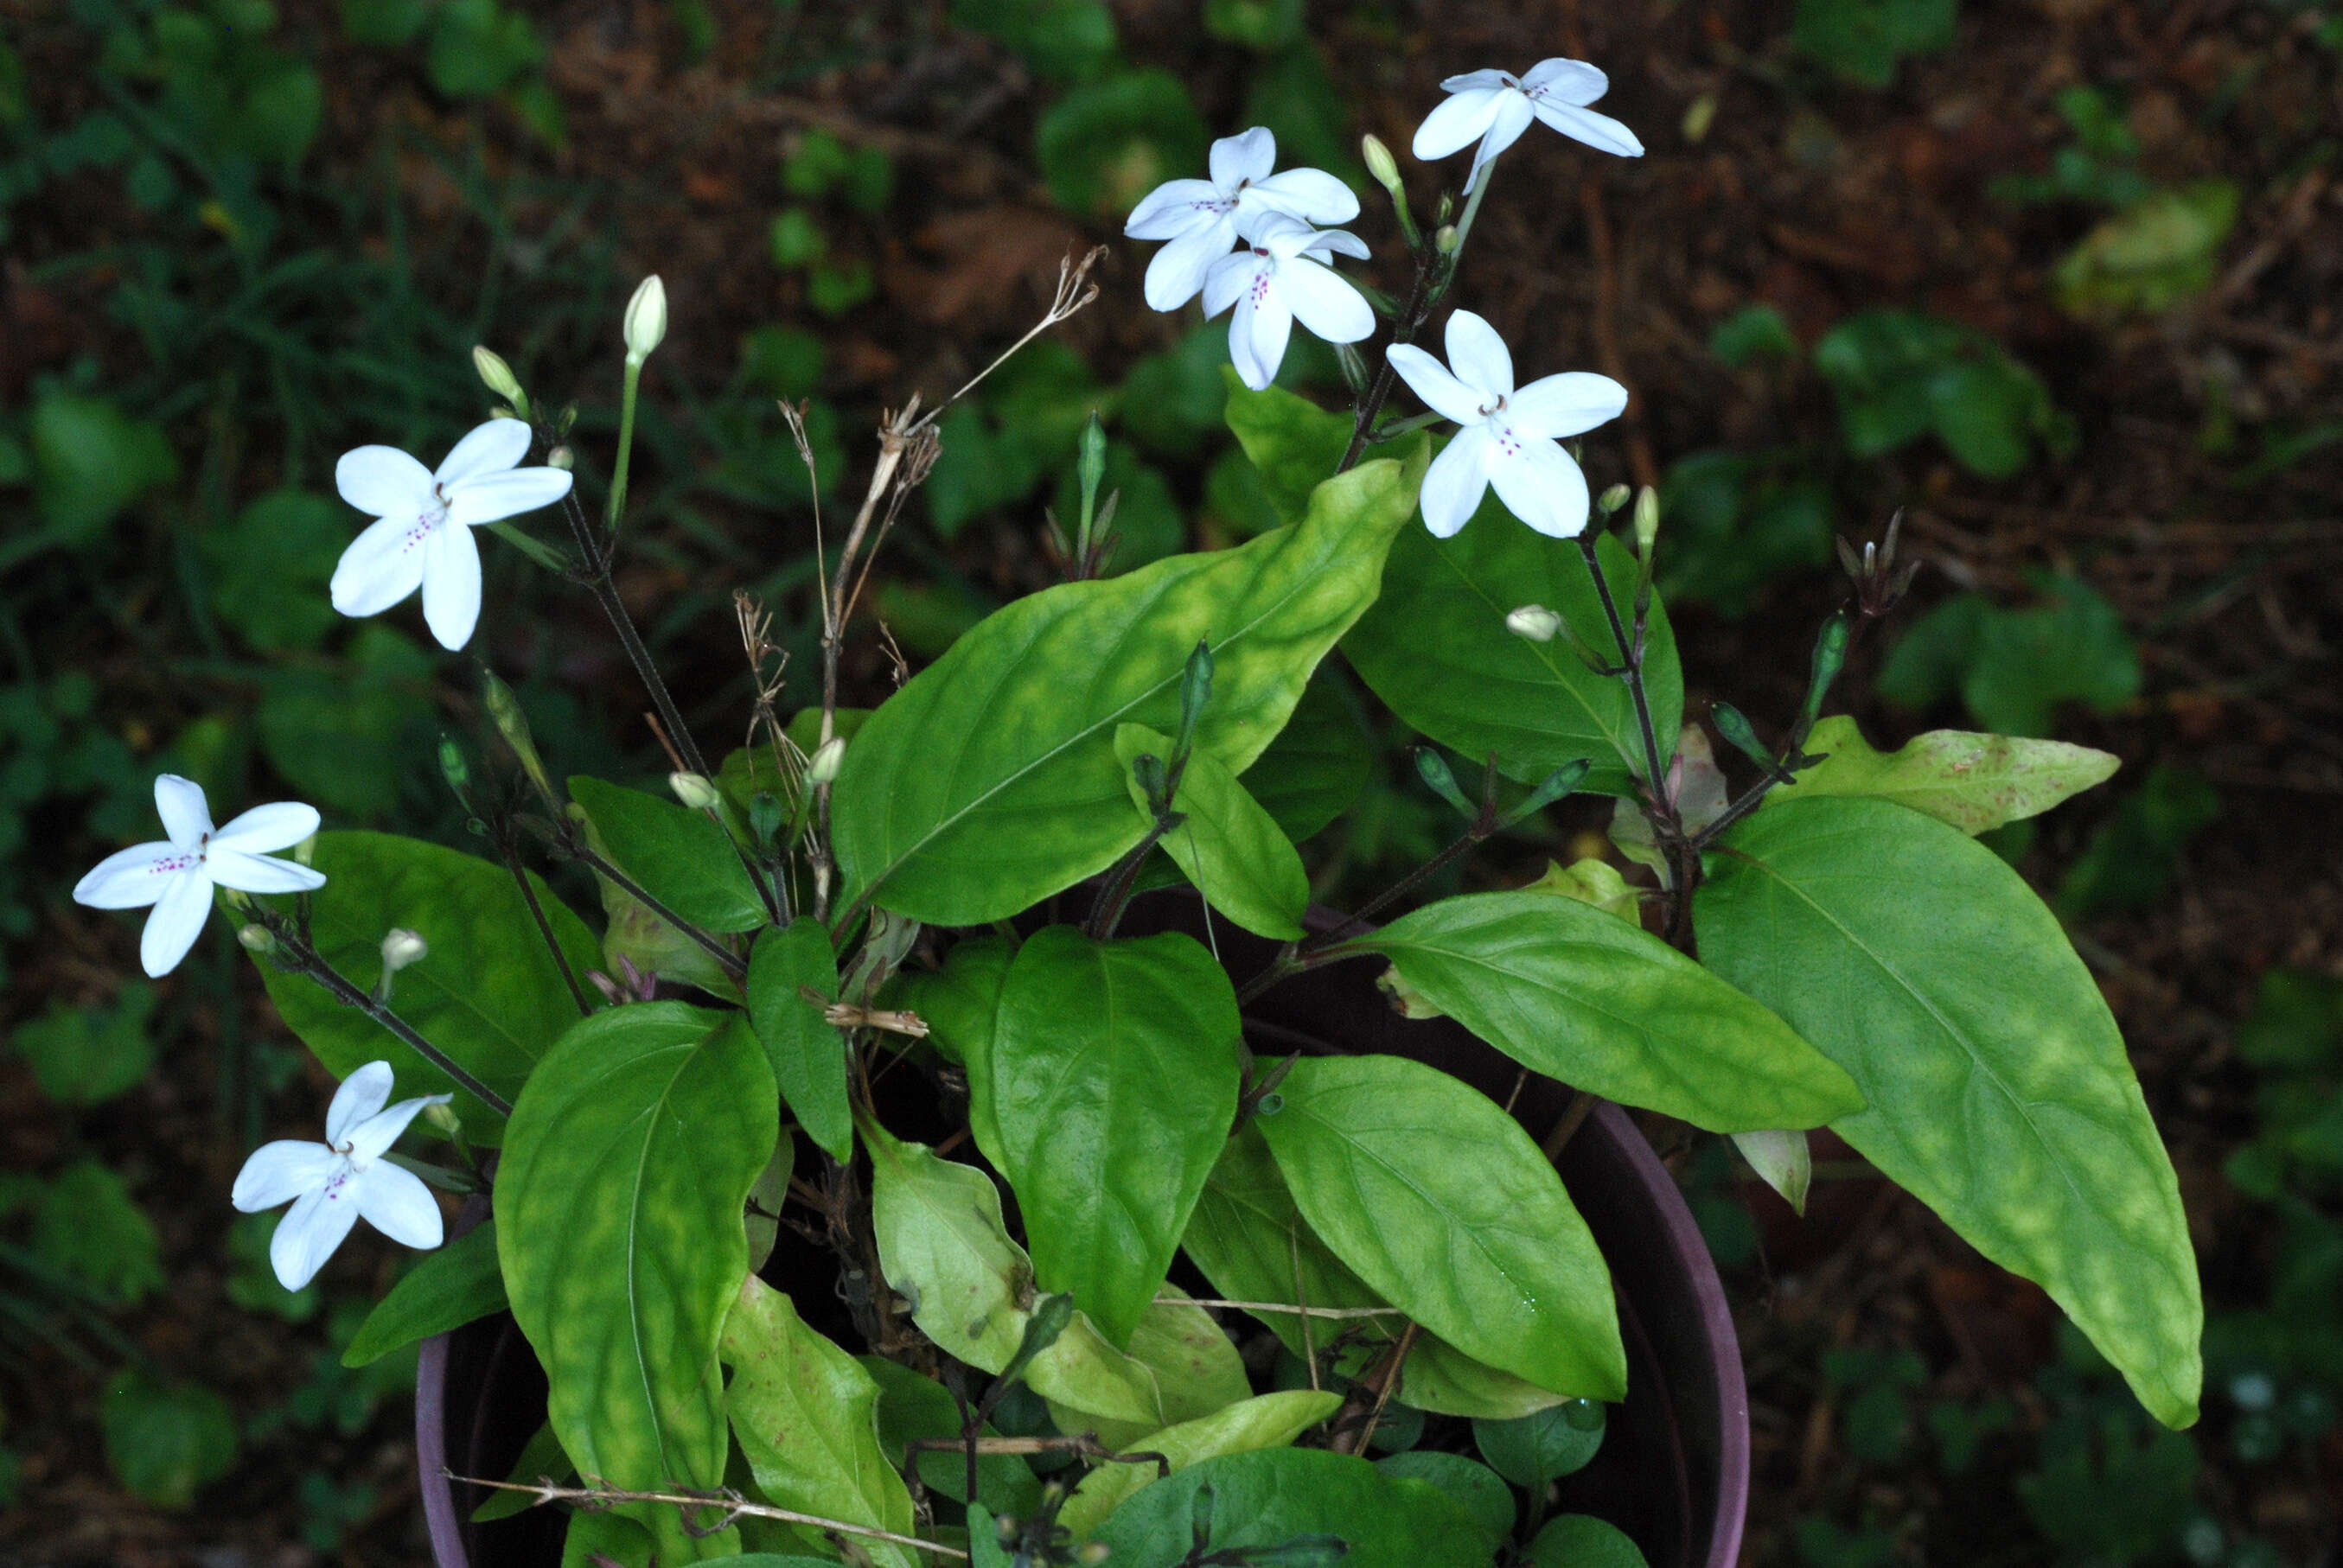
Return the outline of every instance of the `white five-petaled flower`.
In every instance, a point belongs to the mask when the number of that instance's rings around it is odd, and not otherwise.
[[[422,1251],[438,1247],[444,1239],[442,1214],[426,1185],[416,1174],[382,1158],[419,1111],[451,1101],[447,1093],[406,1100],[386,1109],[394,1077],[389,1062],[378,1060],[357,1069],[342,1083],[328,1107],[325,1144],[284,1139],[265,1144],[247,1159],[235,1181],[230,1200],[239,1211],[256,1212],[293,1202],[273,1235],[269,1255],[277,1276],[287,1291],[298,1291],[309,1282],[361,1217],[392,1240]]]
[[[307,867],[273,858],[266,852],[292,847],[317,832],[319,814],[307,804],[276,803],[254,808],[216,829],[202,787],[185,778],[166,773],[156,779],[156,804],[168,839],[140,844],[112,854],[86,874],[73,890],[75,901],[101,910],[154,907],[142,933],[141,961],[147,975],[159,978],[176,967],[191,949],[213,906],[215,886],[252,893],[282,893],[310,890],[324,885],[325,877]]]
[[[481,565],[469,528],[551,504],[569,493],[573,477],[556,467],[517,467],[530,444],[530,427],[518,419],[498,418],[476,427],[458,442],[435,473],[405,452],[385,446],[365,446],[342,455],[336,470],[337,488],[345,501],[378,518],[347,548],[330,580],[331,603],[345,616],[371,616],[388,608],[421,588],[425,618],[437,640],[451,651],[464,647],[475,629],[481,601]]]
[[[1577,465],[1554,439],[1585,431],[1621,415],[1628,399],[1625,388],[1607,377],[1585,372],[1552,375],[1515,389],[1511,355],[1496,331],[1478,315],[1460,309],[1451,315],[1445,332],[1449,367],[1413,345],[1395,345],[1387,351],[1391,364],[1427,405],[1462,427],[1426,472],[1420,502],[1426,525],[1435,537],[1450,538],[1469,519],[1489,486],[1517,518],[1540,533],[1557,538],[1573,538],[1584,529],[1591,508],[1587,484]]]
[[[1232,307],[1229,341],[1232,361],[1245,385],[1258,391],[1270,386],[1283,357],[1294,320],[1330,343],[1357,342],[1374,330],[1373,309],[1357,289],[1318,258],[1333,252],[1362,257],[1370,254],[1363,243],[1343,230],[1317,230],[1284,215],[1271,215],[1258,222],[1247,246],[1212,263],[1203,285],[1203,305],[1208,319]]]
[[[1252,229],[1254,220],[1277,213],[1311,224],[1340,225],[1358,216],[1357,197],[1339,178],[1315,168],[1297,168],[1272,175],[1276,149],[1271,130],[1256,126],[1236,136],[1215,140],[1209,154],[1210,179],[1175,179],[1159,186],[1138,204],[1125,226],[1127,237],[1167,241],[1150,262],[1143,284],[1147,304],[1159,312],[1177,309],[1202,289],[1210,267]]]
[[[1517,139],[1535,117],[1564,135],[1595,148],[1625,156],[1641,156],[1645,149],[1625,125],[1584,107],[1604,95],[1608,84],[1604,72],[1583,62],[1556,57],[1541,61],[1521,76],[1489,68],[1447,78],[1440,85],[1452,96],[1434,108],[1416,130],[1412,147],[1416,156],[1428,160],[1444,157],[1480,138],[1467,186],[1478,182],[1483,167]]]

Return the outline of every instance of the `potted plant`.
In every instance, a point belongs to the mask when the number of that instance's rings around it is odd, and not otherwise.
[[[1827,1124],[1986,1252],[2045,1286],[2166,1422],[2194,1418],[2200,1306],[2175,1181],[2106,1008],[2049,911],[1975,835],[2103,779],[2112,759],[2055,744],[1940,733],[1884,755],[1824,709],[1852,643],[1902,592],[1893,538],[1848,557],[1854,598],[1817,635],[1805,700],[1769,741],[1723,703],[1708,718],[1751,769],[1737,793],[1684,712],[1684,678],[1653,578],[1657,502],[1590,488],[1560,441],[1617,416],[1625,389],[1584,373],[1518,381],[1502,336],[1473,311],[1449,310],[1442,361],[1414,342],[1447,303],[1498,156],[1534,122],[1622,156],[1641,152],[1588,65],[1455,76],[1413,143],[1423,158],[1476,147],[1463,195],[1419,224],[1386,148],[1364,146],[1411,266],[1406,295],[1378,307],[1338,272],[1356,198],[1315,170],[1278,171],[1266,130],[1216,143],[1208,178],[1172,181],[1135,210],[1151,307],[1232,311],[1229,421],[1285,522],[1246,544],[1115,574],[1101,431],[1084,437],[1078,517],[1053,537],[1063,579],[991,615],[868,713],[839,706],[839,661],[873,555],[937,454],[936,408],[890,415],[861,504],[820,559],[820,694],[786,719],[760,612],[743,599],[752,743],[711,761],[652,665],[613,585],[639,369],[666,330],[656,277],[628,306],[621,427],[601,518],[578,505],[568,436],[492,353],[477,364],[503,405],[435,469],[384,447],[342,458],[341,493],[372,518],[334,575],[337,608],[374,615],[415,594],[442,643],[462,648],[479,616],[478,526],[592,590],[649,693],[677,764],[665,794],[548,773],[511,692],[483,672],[491,752],[444,742],[441,765],[487,854],[319,826],[307,806],[262,806],[217,829],[193,784],[157,785],[167,839],[110,857],[76,892],[110,908],[153,904],[141,956],[163,973],[224,906],[289,1026],[344,1080],[321,1142],[266,1145],[236,1181],[239,1208],[290,1206],[270,1251],[287,1285],[305,1282],[359,1219],[427,1254],[367,1320],[351,1359],[438,1335],[425,1365],[423,1444],[477,1466],[494,1445],[479,1388],[543,1378],[544,1427],[513,1433],[464,1509],[568,1503],[560,1561],[1214,1564],[1730,1562],[1738,1528],[1738,1374],[1712,1271],[1623,1105],[1734,1138],[1756,1171],[1798,1201],[1808,1129]],[[1297,843],[1343,809],[1356,778],[1328,656],[1338,649],[1376,698],[1428,740],[1416,762],[1463,825],[1433,862],[1348,915],[1313,910]],[[1654,882],[1584,859],[1520,887],[1423,899],[1433,876],[1574,792],[1614,799],[1613,838]],[[1271,385],[1294,322],[1342,347],[1356,402],[1339,415]],[[599,935],[529,869],[539,856],[590,871],[602,905]],[[1094,300],[1088,261],[1068,266],[1037,334]],[[469,1224],[447,1237],[432,1185],[464,1194]],[[509,520],[558,505],[566,548]],[[1429,411],[1389,415],[1403,379]]]

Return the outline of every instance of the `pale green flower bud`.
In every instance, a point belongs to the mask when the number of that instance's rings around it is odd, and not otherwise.
[[[1636,498],[1633,524],[1639,554],[1648,556],[1656,538],[1660,522],[1660,509],[1658,494],[1653,487],[1644,486]]]
[[[291,853],[297,863],[305,867],[313,866],[317,839],[314,834],[291,848]]]
[[[1370,173],[1375,180],[1396,196],[1401,188],[1401,178],[1394,158],[1388,147],[1379,137],[1370,134],[1362,138],[1362,156]]]
[[[1456,250],[1460,242],[1460,236],[1457,229],[1453,224],[1443,224],[1434,232],[1433,240],[1435,248],[1443,255],[1453,255]]]
[[[667,332],[668,312],[664,286],[659,276],[655,274],[646,278],[639,286],[627,306],[623,320],[623,331],[629,363],[639,367],[659,345]]]
[[[1596,504],[1600,512],[1607,518],[1627,505],[1633,493],[1629,486],[1624,483],[1616,483],[1605,489],[1599,498]]]
[[[1549,642],[1559,633],[1563,618],[1556,612],[1540,605],[1531,604],[1517,608],[1507,615],[1505,621],[1508,631],[1524,639],[1541,643]]]
[[[574,467],[575,458],[573,449],[566,444],[552,447],[547,457],[547,466],[566,471],[571,470]]]
[[[462,1131],[462,1121],[448,1103],[427,1104],[421,1112],[422,1120],[451,1140],[458,1138]]]
[[[704,775],[681,770],[669,773],[669,781],[671,790],[684,806],[695,810],[708,810],[717,807],[720,799],[718,790]]]
[[[508,362],[485,346],[475,346],[471,353],[476,370],[487,388],[507,401],[517,416],[525,417],[528,405],[526,395]]]
[[[273,950],[276,944],[275,938],[266,929],[256,923],[248,923],[238,929],[236,940],[248,951],[264,956]]]
[[[417,931],[403,928],[394,928],[384,938],[379,950],[386,973],[394,973],[409,966],[427,956],[427,943]]]
[[[818,787],[832,783],[840,773],[847,743],[843,737],[834,737],[817,749],[809,759],[806,773],[807,783]]]

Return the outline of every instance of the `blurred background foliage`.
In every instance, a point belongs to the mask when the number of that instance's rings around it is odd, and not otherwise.
[[[1043,514],[1072,509],[1075,437],[1093,410],[1108,426],[1120,569],[1273,527],[1269,492],[1223,427],[1225,326],[1143,311],[1120,216],[1158,181],[1198,171],[1210,137],[1255,124],[1367,193],[1357,134],[1402,147],[1446,74],[1564,54],[1597,60],[1652,153],[1621,165],[1534,135],[1506,160],[1459,296],[1509,333],[1525,375],[1596,367],[1635,389],[1629,417],[1585,442],[1590,476],[1661,487],[1663,582],[1702,704],[1795,707],[1807,628],[1837,600],[1834,538],[1875,538],[1894,509],[1928,571],[1846,689],[1875,742],[1946,724],[2078,739],[2123,756],[2114,785],[1993,840],[2056,901],[2115,1004],[2181,1173],[2212,1302],[2207,1421],[2187,1435],[2155,1431],[2035,1292],[1992,1271],[1843,1149],[1821,1148],[1809,1217],[1794,1220],[1719,1145],[1659,1129],[1742,1305],[1758,1453],[1754,1563],[2313,1563],[2333,1539],[2343,1460],[2343,893],[2327,823],[2343,789],[2338,635],[2343,14],[2322,0],[1644,0],[1625,7],[1366,0],[15,0],[0,41],[0,1554],[48,1563],[418,1561],[407,1357],[347,1370],[338,1352],[402,1260],[361,1246],[294,1296],[265,1267],[271,1217],[233,1217],[226,1186],[246,1148],[311,1122],[327,1089],[218,939],[162,983],[135,979],[135,924],[72,907],[72,879],[111,848],[150,835],[153,776],[188,773],[222,803],[303,797],[331,821],[463,841],[430,742],[477,727],[469,659],[440,653],[409,607],[367,623],[333,615],[323,587],[357,522],[330,481],[339,451],[376,441],[435,457],[488,409],[468,350],[490,344],[548,407],[574,403],[580,488],[598,501],[616,416],[618,307],[645,271],[666,276],[675,326],[649,373],[620,585],[705,737],[733,745],[750,690],[729,598],[761,600],[805,698],[816,497],[832,521],[860,490],[880,409],[958,387],[1033,318],[1061,256],[1110,241],[1103,300],[946,416],[942,459],[895,532],[857,638],[849,699],[868,704],[1007,598],[1052,579]],[[654,779],[667,765],[590,606],[496,543],[478,654],[517,687],[553,767]],[[1326,896],[1356,899],[1445,841],[1454,824],[1403,761],[1306,847]],[[1599,803],[1547,813],[1470,874],[1511,882],[1605,845]],[[1301,339],[1283,379],[1326,402],[1343,397],[1332,355]],[[1405,732],[1345,682],[1320,717],[1399,743]],[[803,404],[810,479],[775,400]],[[1402,160],[1422,206],[1447,174]]]

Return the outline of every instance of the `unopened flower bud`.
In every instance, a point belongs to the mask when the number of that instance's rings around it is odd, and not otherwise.
[[[453,737],[443,735],[439,744],[439,761],[445,779],[459,799],[466,799],[468,786],[468,763],[460,745]]]
[[[525,410],[527,404],[526,395],[507,361],[485,346],[475,346],[471,352],[476,371],[488,389],[503,398],[517,410]]]
[[[1562,618],[1557,612],[1537,604],[1529,604],[1515,608],[1505,617],[1505,624],[1509,632],[1524,639],[1541,643],[1549,642],[1556,636],[1562,627]]]
[[[643,280],[628,302],[624,315],[623,332],[629,363],[639,367],[659,347],[666,333],[668,319],[667,303],[662,282],[656,273]]]
[[[1094,1541],[1086,1543],[1078,1549],[1076,1555],[1080,1563],[1090,1568],[1095,1568],[1108,1560],[1113,1549],[1106,1543]]]
[[[575,458],[573,450],[566,444],[552,447],[547,457],[547,466],[566,471],[571,470],[574,467]]]
[[[1633,523],[1638,553],[1647,558],[1654,546],[1660,525],[1660,509],[1659,499],[1655,487],[1646,485],[1637,494],[1633,518]]]
[[[809,760],[806,774],[807,783],[818,787],[832,783],[840,773],[847,743],[843,737],[834,737],[819,748]]]
[[[251,898],[242,890],[219,885],[216,890],[221,900],[230,910],[239,912],[249,912],[253,908]]]
[[[558,799],[536,749],[528,724],[511,689],[492,672],[483,668],[481,674],[483,705],[496,729],[515,755],[538,792],[549,802]]]
[[[684,806],[694,810],[709,810],[717,807],[720,799],[718,790],[705,776],[693,772],[678,770],[669,774],[669,782],[672,792]]]
[[[266,955],[273,950],[276,944],[275,937],[264,927],[256,923],[248,923],[239,928],[236,938],[243,948],[257,955]]]
[[[305,867],[313,866],[317,841],[317,836],[313,834],[291,848],[291,853],[297,863]]]
[[[1596,505],[1600,512],[1607,518],[1614,514],[1628,504],[1633,495],[1631,487],[1624,483],[1616,483],[1606,488],[1598,498]]]
[[[1401,177],[1394,159],[1387,146],[1377,136],[1370,133],[1362,138],[1362,156],[1371,175],[1376,181],[1396,196],[1401,190]]]
[[[421,1113],[422,1119],[436,1130],[452,1140],[458,1138],[462,1131],[462,1121],[448,1103],[437,1102],[427,1105]]]
[[[395,973],[427,957],[428,950],[427,942],[417,931],[404,928],[394,928],[384,937],[380,950],[385,972]]]
[[[1453,255],[1456,250],[1460,242],[1458,229],[1452,224],[1443,224],[1434,232],[1433,240],[1435,248],[1443,255]]]

